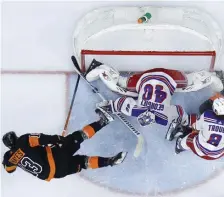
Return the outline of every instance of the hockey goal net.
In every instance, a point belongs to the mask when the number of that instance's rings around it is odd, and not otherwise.
[[[212,71],[219,68],[218,62],[219,62],[222,46],[222,31],[214,20],[206,13],[200,10],[178,7],[108,7],[91,11],[80,20],[75,30],[73,39],[74,53],[80,63],[82,69],[86,70],[93,58],[106,64],[114,66],[120,71],[141,71],[152,68],[161,67],[186,71],[192,71],[204,69]],[[138,24],[137,19],[141,17],[146,13],[150,13],[152,17],[146,23]]]

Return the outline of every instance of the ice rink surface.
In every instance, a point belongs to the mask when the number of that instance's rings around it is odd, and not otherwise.
[[[112,168],[107,168],[91,171],[82,172],[82,175],[92,181],[111,188],[115,190],[119,190],[130,193],[147,194],[153,194],[173,191],[179,189],[185,189],[190,186],[192,186],[212,177],[214,173],[224,167],[223,159],[211,162],[203,160],[197,157],[190,152],[186,152],[175,156],[174,149],[175,142],[167,142],[164,138],[167,127],[159,125],[153,125],[148,127],[144,127],[139,126],[135,118],[128,118],[139,131],[141,131],[144,136],[145,142],[144,150],[140,157],[136,159],[133,156],[133,152],[137,141],[135,136],[118,120],[110,124],[90,140],[84,142],[80,153],[84,153],[90,155],[97,155],[110,156],[115,154],[120,151],[128,151],[129,154],[123,165]],[[86,123],[93,121],[96,116],[94,113],[95,104],[97,101],[97,95],[94,95],[86,84],[81,83],[79,91],[76,99],[78,113],[74,109],[72,116],[76,120],[69,126],[77,125],[76,121],[82,124],[84,119]],[[212,95],[212,91],[208,87],[196,93],[183,93],[175,94],[173,100],[173,104],[180,104],[190,113],[198,113],[198,106],[204,101]],[[97,86],[108,99],[119,97],[104,88],[106,87],[98,80]],[[83,101],[85,104],[85,108],[78,108]],[[74,84],[74,77],[70,80]],[[88,116],[85,114],[88,110]]]
[[[26,133],[35,133],[42,132],[48,134],[61,134],[74,88],[77,75],[69,74],[74,69],[70,60],[72,53],[71,38],[75,23],[82,14],[82,9],[86,12],[94,7],[105,6],[105,3],[52,4],[48,3],[33,4],[11,3],[3,5],[3,56],[2,67],[6,72],[1,77],[2,88],[1,105],[1,130],[2,134],[13,129],[19,135]],[[23,197],[46,197],[50,196],[61,197],[81,196],[86,197],[92,196],[103,197],[124,197],[136,195],[146,196],[181,197],[224,197],[223,185],[224,175],[223,171],[224,167],[223,159],[215,161],[206,161],[197,157],[190,152],[184,152],[178,155],[174,154],[174,142],[167,142],[164,138],[167,127],[155,125],[142,129],[133,118],[128,118],[135,127],[141,130],[145,140],[143,152],[138,159],[133,158],[133,153],[137,140],[135,136],[117,119],[98,133],[91,139],[83,143],[81,149],[77,154],[111,156],[123,150],[129,152],[125,162],[119,166],[90,171],[90,170],[58,180],[53,180],[49,183],[42,181],[18,168],[14,174],[7,174],[1,167],[1,196],[6,197],[18,196]],[[94,111],[96,103],[100,100],[81,79],[68,128],[69,132],[80,129],[87,124],[98,119]],[[175,94],[173,98],[173,104],[180,104],[190,113],[198,112],[199,104],[212,95],[212,91],[208,88],[195,93]],[[107,90],[101,82],[97,80],[95,84],[107,99],[116,99],[116,95]],[[217,10],[221,11],[221,4],[217,5],[216,9],[205,3],[205,8],[211,7],[211,12],[217,12],[216,19],[221,23],[220,14]],[[1,143],[1,157],[7,150]],[[116,5],[125,5],[123,1]]]
[[[106,188],[115,193],[150,195],[155,196],[174,192],[179,192],[205,182],[217,175],[224,166],[223,159],[215,161],[206,161],[197,157],[190,152],[185,152],[179,155],[175,155],[174,150],[174,142],[167,142],[164,138],[166,127],[155,125],[143,129],[138,124],[135,119],[129,118],[133,125],[142,132],[145,142],[143,151],[139,158],[134,158],[133,153],[136,143],[136,137],[118,120],[116,120],[104,128],[91,139],[84,142],[77,154],[111,156],[120,151],[128,151],[129,153],[125,161],[122,165],[111,168],[111,167],[90,171],[83,171],[78,175],[71,176],[60,180],[54,180],[49,183],[43,182],[24,172],[20,169],[15,173],[9,175],[4,172],[2,168],[2,192],[3,196],[11,196],[14,191],[10,189],[14,184],[14,187],[19,188],[24,184],[29,185],[27,189],[32,191],[32,185],[34,184],[41,188],[36,194],[40,195],[44,190],[50,192],[58,184],[66,184],[62,187],[70,188],[70,190],[65,192],[65,196],[69,196],[73,193],[72,188],[76,188],[77,179],[80,181],[86,181],[85,186],[92,184]],[[3,85],[2,92],[2,109],[3,113],[2,122],[2,129],[14,130],[20,135],[27,132],[42,132],[50,134],[60,133],[60,129],[63,125],[62,119],[65,117],[65,112],[64,107],[66,103],[65,84],[65,76],[61,75],[48,75],[44,76],[38,75],[3,75],[2,80]],[[81,128],[87,124],[98,119],[94,111],[96,103],[100,100],[81,79],[70,121],[69,131],[72,132]],[[212,93],[208,87],[196,94],[188,93],[180,93],[174,95],[173,103],[183,105],[187,112],[196,112],[200,103],[209,97]],[[99,80],[95,84],[106,98],[113,99],[118,97],[106,89]],[[68,98],[71,99],[77,76],[72,74],[69,78],[69,83]],[[59,188],[55,188],[57,197],[62,192]],[[23,190],[18,190],[19,196],[26,195]],[[7,149],[2,146],[2,153]],[[24,114],[19,117],[18,114]],[[44,102],[47,100],[52,102]]]

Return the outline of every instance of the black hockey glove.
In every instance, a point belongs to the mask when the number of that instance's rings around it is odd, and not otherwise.
[[[10,151],[7,151],[4,155],[4,160],[3,158],[2,164],[5,170],[9,173],[11,173],[15,171],[16,169],[16,165],[13,164],[9,162],[9,160],[12,154],[12,151],[8,150]]]
[[[207,100],[203,103],[200,105],[199,110],[200,114],[202,114],[207,110],[212,110],[212,107],[213,101],[209,99]]]
[[[60,147],[66,144],[66,137],[65,137],[58,135],[54,135],[53,138],[55,139],[52,140],[52,144],[57,145],[61,146]]]

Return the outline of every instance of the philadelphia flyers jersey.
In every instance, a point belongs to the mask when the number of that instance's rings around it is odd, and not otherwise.
[[[12,150],[10,150],[5,153],[3,163],[6,171],[10,173],[11,172],[15,171],[17,166],[24,170],[41,179],[44,180],[50,181],[54,176],[55,172],[55,166],[54,159],[52,153],[52,149],[47,145],[52,144],[56,141],[58,136],[56,135],[50,136],[52,135],[36,134],[25,134],[18,138],[15,148]]]

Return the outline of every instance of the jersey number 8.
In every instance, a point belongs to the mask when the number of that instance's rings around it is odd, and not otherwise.
[[[212,145],[217,147],[219,144],[222,138],[222,135],[216,134],[211,134],[209,140],[206,142]]]

